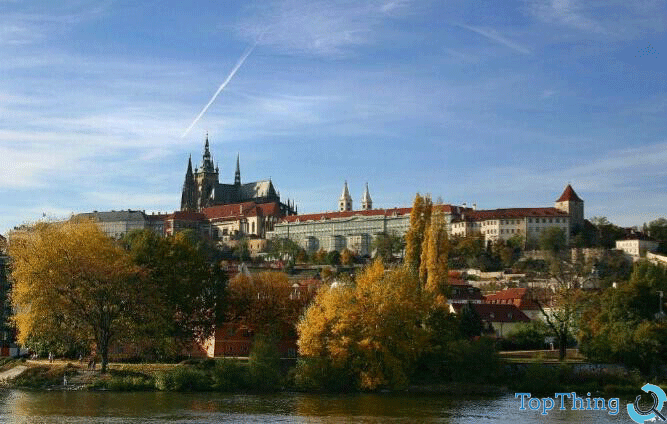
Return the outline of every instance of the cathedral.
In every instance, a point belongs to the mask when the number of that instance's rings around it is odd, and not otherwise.
[[[180,211],[200,212],[206,208],[214,206],[252,202],[256,204],[275,203],[280,204],[280,212],[282,216],[294,215],[297,211],[293,202],[281,203],[279,194],[270,179],[254,182],[242,183],[240,170],[239,157],[237,156],[234,184],[224,184],[219,182],[219,167],[214,165],[209,148],[208,133],[205,140],[204,151],[201,164],[193,170],[191,156],[189,159],[182,192],[181,205]]]

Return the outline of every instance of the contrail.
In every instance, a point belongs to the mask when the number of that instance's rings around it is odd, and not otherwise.
[[[181,138],[184,138],[196,124],[215,100],[218,96],[231,80],[247,58],[252,52],[259,42],[257,42],[249,48],[241,57],[225,80],[219,87],[215,93],[206,105],[182,135]]]

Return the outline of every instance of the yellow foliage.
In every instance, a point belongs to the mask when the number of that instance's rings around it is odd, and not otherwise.
[[[418,282],[411,272],[405,269],[386,270],[379,259],[368,267],[356,280],[356,284],[340,285],[322,288],[298,325],[300,355],[327,358],[335,369],[353,370],[360,388],[371,390],[381,387],[402,387],[406,385],[411,366],[425,347],[427,333],[421,325],[427,304],[418,287]]]
[[[111,338],[119,338],[127,334],[131,315],[137,311],[136,305],[146,300],[138,289],[137,278],[140,272],[132,263],[127,253],[98,229],[94,223],[86,221],[79,223],[39,224],[27,231],[10,235],[9,254],[11,258],[13,286],[11,297],[16,313],[13,319],[17,327],[19,343],[24,343],[32,335],[58,337],[59,333],[66,331],[77,338],[96,342],[103,355]]]

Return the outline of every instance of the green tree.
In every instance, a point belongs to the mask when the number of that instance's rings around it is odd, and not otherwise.
[[[459,321],[460,333],[466,338],[472,338],[477,336],[481,336],[484,329],[483,323],[479,315],[474,308],[472,304],[469,302],[462,307],[460,314]]]
[[[397,254],[398,256],[405,248],[405,243],[404,238],[394,233],[389,234],[383,233],[377,235],[372,244],[372,248],[375,252],[375,258],[379,258],[383,260],[384,263],[391,263]]]
[[[131,339],[140,323],[154,318],[155,288],[143,278],[141,271],[121,247],[99,230],[93,222],[38,224],[29,231],[14,236],[9,247],[9,253],[12,260],[12,277],[14,284],[12,292],[12,302],[17,311],[13,319],[17,327],[19,343],[23,344],[33,339],[55,340],[59,338],[86,341],[94,344],[102,359],[102,373],[107,371],[109,347],[112,342]]]
[[[594,217],[589,220],[595,226],[595,244],[597,247],[601,247],[609,249],[615,248],[615,241],[625,238],[625,231],[621,228],[608,221],[607,217]]]
[[[539,243],[540,249],[548,252],[553,255],[560,255],[565,251],[566,247],[566,234],[561,228],[557,227],[550,227],[545,229],[540,236]]]
[[[667,362],[667,324],[663,316],[659,315],[661,298],[658,292],[667,290],[667,272],[664,267],[645,262],[636,263],[629,282],[620,284],[617,288],[610,287],[598,295],[592,295],[587,303],[580,321],[579,337],[580,349],[591,360],[622,363],[627,366],[637,368],[646,374],[655,374],[658,368]]]
[[[325,260],[327,264],[332,265],[339,265],[341,261],[341,254],[337,251],[335,250],[331,250],[333,251],[328,252]]]
[[[215,256],[209,256],[210,248],[185,232],[178,233],[172,236],[162,237],[150,230],[139,230],[130,233],[124,237],[123,242],[134,262],[143,268],[147,277],[156,289],[155,297],[157,301],[156,307],[160,307],[159,319],[151,322],[155,334],[154,340],[160,335],[167,337],[178,351],[195,341],[202,342],[212,334],[215,324],[224,314],[226,277],[216,261],[210,262]]]

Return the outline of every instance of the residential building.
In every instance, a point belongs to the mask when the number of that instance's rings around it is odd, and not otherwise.
[[[533,293],[528,288],[509,288],[497,292],[493,294],[485,296],[484,302],[490,304],[510,304],[515,306],[522,312],[532,320],[542,318],[542,315],[538,304],[533,297]]]
[[[468,303],[479,316],[483,324],[488,328],[492,328],[496,337],[504,337],[513,332],[521,324],[530,322],[529,318],[513,304],[499,304],[477,303]],[[460,314],[462,308],[467,304],[463,303],[453,303],[452,306],[456,313]]]

